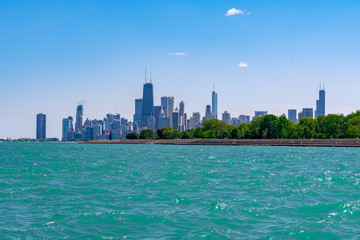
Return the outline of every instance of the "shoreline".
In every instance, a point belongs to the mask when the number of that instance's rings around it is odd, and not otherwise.
[[[121,140],[94,140],[86,142],[79,142],[85,144],[147,144],[174,145],[209,145],[232,146],[292,146],[315,147],[360,147],[360,139],[170,139],[166,140],[162,139],[151,140],[141,139],[132,140],[128,139]]]

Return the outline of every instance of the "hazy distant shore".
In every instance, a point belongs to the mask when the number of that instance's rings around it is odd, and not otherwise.
[[[139,139],[133,140],[125,139],[123,140],[95,140],[87,142],[83,142],[81,143],[100,144],[153,144],[176,145],[223,145],[246,146],[302,146],[325,147],[360,147],[360,139],[186,139],[164,140],[149,140]]]

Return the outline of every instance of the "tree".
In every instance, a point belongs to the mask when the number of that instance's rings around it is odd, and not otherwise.
[[[346,129],[343,129],[342,127],[345,121],[345,117],[342,115],[330,114],[325,117],[323,124],[324,133],[326,138],[338,138],[343,136]]]
[[[184,139],[190,139],[194,138],[194,134],[192,129],[188,129],[190,130],[187,130],[181,133],[181,138]]]
[[[302,118],[301,118],[299,123],[297,127],[298,127],[298,133],[300,138],[308,138],[306,139],[314,138],[316,135],[316,131],[315,131],[317,123],[317,120],[312,118],[304,117]]]
[[[143,129],[140,134],[140,139],[156,139],[157,134],[151,129]]]
[[[241,132],[240,132],[239,128],[235,127],[233,128],[229,131],[228,138],[233,139],[239,139],[243,136],[241,136]]]
[[[128,133],[126,136],[126,139],[139,139],[139,134],[135,132],[130,132],[132,133]]]
[[[274,115],[268,114],[270,115],[266,115],[260,118],[260,125],[259,132],[263,138],[272,139],[280,138],[279,137],[279,118]]]

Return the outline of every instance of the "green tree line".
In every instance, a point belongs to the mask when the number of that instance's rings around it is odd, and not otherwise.
[[[345,116],[341,114],[330,114],[326,116],[320,116],[316,119],[310,118],[301,118],[298,124],[289,120],[284,116],[267,115],[253,119],[249,124],[244,123],[239,126],[229,125],[222,121],[216,119],[204,120],[200,128],[190,129],[183,132],[167,127],[159,129],[155,132],[150,129],[145,129],[141,131],[140,135],[136,133],[129,133],[127,136],[128,139],[191,139],[195,138],[212,139],[300,139],[309,139],[352,138],[356,138],[360,137],[360,111]]]

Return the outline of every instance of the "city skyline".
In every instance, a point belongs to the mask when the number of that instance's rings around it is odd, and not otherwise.
[[[0,10],[0,29],[4,37],[0,39],[0,99],[1,103],[0,137],[35,137],[36,114],[42,112],[46,114],[47,136],[61,138],[60,124],[64,117],[73,116],[76,123],[75,103],[86,99],[84,117],[98,120],[108,113],[118,113],[132,121],[134,97],[142,97],[142,89],[138,88],[142,81],[144,68],[153,69],[154,105],[159,107],[161,96],[171,96],[186,103],[186,110],[189,119],[194,111],[203,114],[206,105],[211,104],[211,90],[214,83],[219,96],[218,119],[225,110],[236,116],[243,114],[252,116],[255,110],[264,110],[279,116],[291,109],[316,108],[318,82],[325,82],[327,90],[326,113],[339,113],[348,114],[359,109],[357,90],[360,86],[358,64],[360,32],[359,19],[360,2],[350,1],[328,1],[324,3],[307,0],[299,2],[237,1],[223,1],[186,3],[181,1],[98,2],[23,2],[3,1]]]
[[[142,98],[136,98],[134,102],[134,113],[132,122],[118,114],[109,113],[102,119],[91,119],[87,118],[83,123],[84,107],[84,101],[79,102],[76,109],[76,126],[74,130],[73,125],[73,118],[70,116],[62,119],[62,141],[69,141],[114,140],[127,138],[127,134],[131,133],[135,133],[139,134],[143,129],[150,129],[156,132],[158,129],[162,129],[169,127],[180,132],[200,127],[205,120],[218,119],[217,114],[218,95],[213,88],[211,95],[212,103],[205,106],[205,112],[202,119],[200,112],[193,112],[191,117],[188,120],[185,108],[185,103],[181,100],[177,105],[174,97],[164,96],[160,98],[161,106],[154,106],[154,90],[151,78],[149,83],[146,79],[146,69],[145,72],[145,82],[143,85],[143,94]],[[295,122],[299,122],[301,118],[305,117],[312,118],[320,116],[325,116],[325,88],[320,85],[319,92],[319,98],[316,102],[316,109],[304,107],[298,114],[298,118],[296,120],[296,109],[288,109],[288,113],[287,118]],[[221,120],[230,125],[238,126],[243,123],[250,124],[250,115],[231,116],[229,112],[225,111],[222,115]],[[263,116],[268,114],[268,110],[256,110],[252,119]],[[37,122],[37,132],[39,132],[39,125]],[[37,139],[40,139],[37,134]],[[43,130],[45,125],[43,124]]]

